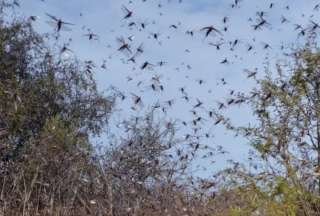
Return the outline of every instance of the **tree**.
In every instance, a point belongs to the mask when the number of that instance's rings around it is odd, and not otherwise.
[[[55,47],[50,48],[44,43],[44,38],[33,31],[31,24],[27,21],[16,20],[9,23],[0,18],[0,140],[1,201],[3,214],[15,214],[6,211],[10,209],[20,211],[24,214],[30,210],[41,209],[50,204],[51,212],[62,206],[72,206],[76,203],[83,202],[78,196],[77,190],[84,190],[88,186],[83,186],[82,177],[92,169],[91,157],[94,153],[89,137],[98,135],[104,130],[113,106],[113,99],[105,96],[98,92],[93,76],[93,71],[89,70],[86,64],[75,59],[65,60],[55,51]]]
[[[107,121],[111,109],[112,101],[106,98],[97,92],[96,85],[93,79],[92,71],[88,71],[76,60],[62,60],[60,56],[53,56],[49,48],[44,45],[42,38],[33,31],[29,23],[16,22],[9,26],[2,25],[0,31],[1,53],[0,97],[3,102],[0,106],[1,114],[1,123],[6,130],[10,133],[6,140],[15,149],[13,153],[18,154],[19,148],[31,137],[38,137],[47,120],[59,117],[66,125],[77,127],[79,131],[82,135],[99,134],[102,130]]]
[[[180,161],[180,157],[176,156],[174,151],[182,142],[175,137],[176,130],[173,124],[156,120],[157,114],[154,110],[141,117],[134,117],[127,121],[123,122],[125,132],[120,136],[118,135],[113,142],[113,148],[109,148],[102,157],[97,161],[101,178],[100,182],[104,182],[104,189],[107,191],[110,208],[110,215],[123,215],[127,214],[136,215],[164,214],[164,211],[170,212],[175,215],[181,212],[182,206],[176,206],[178,193],[181,193],[181,200],[185,198],[182,194],[184,193],[186,184],[182,180],[186,175],[185,171],[191,161]]]
[[[256,198],[263,200],[260,206],[251,209],[266,207],[270,213],[276,205],[282,214],[315,215],[319,212],[320,178],[319,174],[320,160],[320,57],[318,49],[309,44],[305,48],[294,51],[291,61],[284,65],[276,64],[276,73],[268,72],[264,78],[260,79],[255,78],[257,85],[249,94],[240,94],[234,99],[250,105],[256,120],[250,126],[233,127],[231,119],[224,118],[224,122],[228,129],[232,130],[248,139],[255,152],[250,158],[256,170],[255,172],[248,172],[238,167],[232,171],[228,170],[228,174],[224,173],[225,177],[232,173],[232,182],[236,182],[235,187],[247,191],[251,191]],[[268,209],[263,203],[269,203]]]

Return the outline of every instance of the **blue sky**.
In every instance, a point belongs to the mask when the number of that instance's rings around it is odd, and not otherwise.
[[[114,121],[120,120],[124,117],[143,112],[157,102],[164,105],[168,100],[174,100],[173,108],[169,108],[165,117],[169,119],[182,119],[190,123],[194,117],[190,112],[199,98],[205,105],[198,110],[199,115],[205,118],[201,126],[204,133],[210,132],[213,138],[203,141],[212,146],[222,145],[230,154],[215,158],[216,163],[199,160],[198,164],[204,164],[207,169],[204,173],[209,174],[216,170],[226,166],[226,160],[231,158],[238,161],[245,162],[249,148],[241,138],[236,138],[220,126],[213,126],[213,121],[208,118],[208,111],[217,106],[217,101],[225,102],[228,97],[230,90],[241,91],[248,91],[254,86],[254,82],[246,77],[245,69],[253,70],[258,69],[258,76],[263,76],[263,72],[268,62],[272,65],[279,59],[284,58],[283,53],[280,49],[281,45],[290,47],[292,43],[299,44],[304,43],[304,38],[299,38],[294,30],[294,24],[308,25],[310,20],[319,21],[319,12],[313,9],[317,1],[290,0],[276,1],[273,9],[269,8],[271,0],[242,0],[236,8],[231,7],[233,0],[185,0],[180,3],[176,0],[135,1],[115,0],[47,0],[43,2],[39,0],[23,0],[18,14],[27,17],[34,14],[40,18],[33,24],[42,33],[53,31],[52,27],[47,24],[48,18],[45,13],[51,14],[64,20],[75,24],[70,31],[62,31],[61,43],[67,43],[71,37],[70,48],[74,51],[68,55],[76,54],[82,60],[93,59],[96,63],[97,67],[106,62],[107,69],[98,69],[96,76],[100,90],[105,91],[112,85],[125,93],[128,97],[125,101],[118,104],[118,112],[114,117]],[[117,50],[118,46],[116,38],[134,36],[131,47],[136,48],[142,43],[145,51],[137,60],[136,65],[127,61],[128,57]],[[244,124],[255,121],[247,107],[241,108],[235,107],[226,112],[238,124]],[[256,22],[256,11],[265,11],[266,17],[270,25],[254,32],[252,25]],[[225,25],[229,31],[223,32],[223,36],[216,35],[205,38],[204,33],[199,30],[207,25],[213,25],[222,31]],[[142,95],[143,107],[135,111],[128,111],[132,105],[131,93]],[[151,78],[159,75],[164,91],[153,92],[151,88]],[[139,68],[145,60],[155,65],[161,60],[167,63],[162,67],[157,66],[144,71]],[[141,31],[136,27],[128,28],[129,21],[134,21],[138,24],[142,22],[146,23],[146,29]],[[123,4],[133,11],[133,17],[128,20],[124,20]],[[99,39],[90,41],[84,36],[89,30],[99,35]],[[191,101],[187,104],[182,98],[179,87],[184,87]],[[183,137],[188,130],[179,124],[179,136]],[[208,44],[223,42],[220,51]],[[196,34],[192,38],[184,32],[192,29]],[[159,40],[152,39],[152,33],[159,33]],[[288,23],[281,23],[282,15],[289,19]],[[239,41],[231,52],[230,48],[235,40]],[[228,16],[228,23],[223,25],[222,18]],[[270,44],[271,49],[263,50],[265,43]],[[219,63],[226,58],[230,62],[226,65]],[[253,45],[253,51],[247,52],[249,45]],[[226,79],[227,85],[222,85],[221,78]],[[169,28],[171,24],[178,25],[177,29]],[[204,80],[204,84],[200,86],[197,81]],[[127,77],[133,77],[132,81],[128,82]],[[285,9],[288,4],[291,10]]]

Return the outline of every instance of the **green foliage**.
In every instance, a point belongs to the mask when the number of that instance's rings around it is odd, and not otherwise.
[[[282,66],[278,65],[276,73],[269,73],[262,79],[256,80],[258,85],[250,94],[242,97],[252,108],[257,120],[253,125],[240,127],[229,127],[238,134],[243,134],[256,152],[251,158],[252,167],[256,170],[249,172],[235,167],[233,171],[223,172],[224,177],[229,176],[229,180],[223,183],[240,198],[241,203],[232,202],[229,206],[228,215],[318,215],[320,211],[319,199],[320,181],[318,171],[320,164],[320,72],[320,54],[316,48],[308,47],[294,52],[292,62],[295,63]]]
[[[82,180],[83,176],[93,175],[94,171],[91,159],[94,152],[89,138],[100,134],[106,126],[113,104],[113,99],[106,97],[97,91],[92,71],[87,71],[84,63],[75,59],[65,60],[55,53],[55,47],[50,48],[45,44],[43,37],[34,32],[29,22],[15,21],[7,23],[0,17],[0,129],[5,132],[0,137],[0,150],[1,214],[16,214],[2,211],[18,208],[14,211],[27,212],[32,209],[41,208],[50,203],[52,211],[60,206],[66,206],[84,202],[78,195],[81,187],[81,193],[87,193],[89,187],[83,184]]]
[[[10,157],[19,153],[19,150],[29,138],[38,138],[40,133],[47,122],[54,118],[59,118],[68,127],[76,127],[79,132],[86,136],[98,134],[102,131],[107,121],[112,105],[112,101],[99,94],[91,73],[85,70],[84,66],[76,60],[63,60],[58,56],[51,55],[52,52],[44,44],[40,36],[34,33],[29,23],[16,22],[9,25],[4,25],[0,26],[0,68],[1,72],[0,79],[0,100],[4,102],[0,104],[0,120],[10,133],[10,135],[6,141],[13,147],[14,151],[10,153]]]

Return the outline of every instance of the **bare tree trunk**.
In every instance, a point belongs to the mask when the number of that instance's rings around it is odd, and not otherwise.
[[[317,168],[319,168],[320,166],[320,117],[319,113],[320,97],[319,90],[320,84],[317,80],[316,85],[316,89],[315,87],[316,94],[316,98],[315,105],[316,111],[317,129]],[[318,186],[318,192],[320,196],[320,177],[319,175],[317,180]]]
[[[111,216],[115,215],[112,213],[114,212],[113,199],[113,190],[112,185],[112,181],[111,179],[109,186],[108,185],[109,196],[110,208],[109,215]]]
[[[319,121],[318,119],[317,126],[317,168],[319,168],[320,166],[320,130],[319,132],[320,128]],[[320,176],[318,176],[318,192],[320,196]]]

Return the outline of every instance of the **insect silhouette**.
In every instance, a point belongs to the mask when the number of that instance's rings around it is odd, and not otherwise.
[[[55,16],[51,15],[47,13],[46,14],[50,19],[51,17],[51,21],[48,21],[49,24],[54,26],[56,31],[56,32],[60,32],[62,30],[72,30],[69,28],[65,26],[72,26],[75,24],[67,22],[66,22],[61,19],[62,18],[58,18]]]

